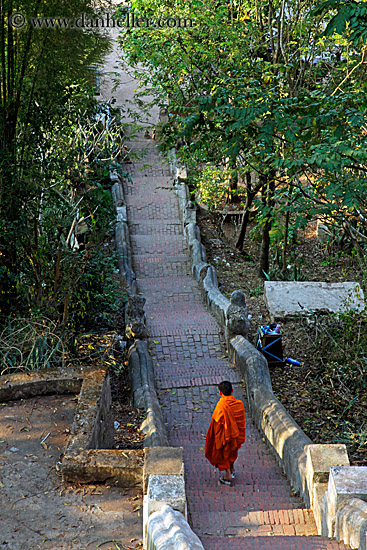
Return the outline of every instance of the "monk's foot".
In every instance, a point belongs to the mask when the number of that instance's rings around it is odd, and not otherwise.
[[[226,479],[222,476],[219,477],[219,482],[226,485],[231,486],[232,486],[232,480],[228,480]]]
[[[235,477],[235,470],[233,465],[230,466],[230,471],[232,479],[236,478]]]

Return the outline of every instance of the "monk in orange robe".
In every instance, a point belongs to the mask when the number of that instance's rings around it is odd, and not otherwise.
[[[212,415],[212,419],[207,432],[205,444],[205,456],[213,466],[217,467],[224,474],[220,474],[219,481],[227,485],[232,485],[232,479],[234,479],[234,463],[237,458],[239,449],[245,440],[245,411],[243,402],[237,399],[232,395],[233,391],[232,384],[228,381],[223,381],[218,386],[219,392],[221,396]]]

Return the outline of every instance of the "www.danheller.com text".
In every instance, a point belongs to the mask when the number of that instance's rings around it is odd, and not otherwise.
[[[19,12],[13,12],[8,19],[9,25],[14,29],[21,30],[29,24],[35,29],[53,28],[58,29],[85,29],[108,28],[125,28],[129,29],[138,28],[144,29],[163,28],[178,28],[183,29],[195,27],[195,21],[190,18],[175,16],[162,17],[158,18],[150,17],[132,12],[128,12],[120,17],[115,16],[108,13],[92,16],[84,13],[74,19],[60,16],[48,17],[29,17]]]

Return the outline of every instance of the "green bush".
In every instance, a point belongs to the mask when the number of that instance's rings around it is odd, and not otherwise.
[[[198,201],[202,203],[209,208],[209,210],[217,209],[221,202],[228,186],[225,181],[225,173],[220,169],[211,165],[206,165],[203,169],[200,174],[195,180],[195,188]]]

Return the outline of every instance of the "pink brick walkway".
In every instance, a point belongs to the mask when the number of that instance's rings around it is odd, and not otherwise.
[[[127,184],[125,189],[135,271],[139,290],[146,298],[146,312],[158,394],[165,416],[170,444],[184,447],[185,473],[190,525],[201,539],[206,550],[280,549],[287,550],[343,550],[345,545],[318,536],[312,512],[304,508],[301,500],[292,494],[292,489],[247,413],[247,438],[236,463],[236,483],[234,487],[218,486],[217,475],[204,456],[204,442],[212,411],[219,397],[216,385],[223,379],[231,380],[235,388],[235,395],[246,403],[240,377],[226,359],[221,343],[219,327],[202,302],[197,284],[191,276],[185,240],[182,234],[176,197],[170,188],[172,184],[168,169],[157,152],[154,142],[143,139],[134,146],[147,148],[146,155],[128,167],[133,181]]]

